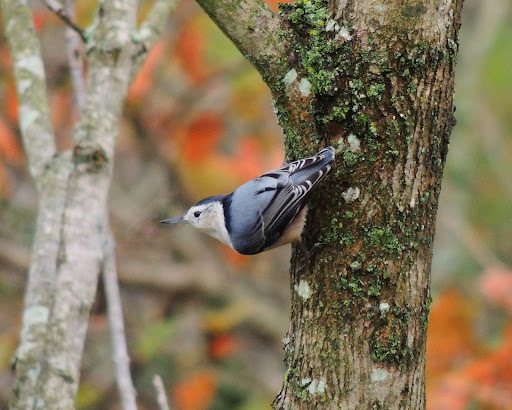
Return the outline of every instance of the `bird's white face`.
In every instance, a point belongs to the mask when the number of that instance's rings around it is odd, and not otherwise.
[[[183,217],[184,222],[189,223],[197,229],[217,239],[231,247],[232,247],[232,244],[226,229],[224,219],[224,213],[222,204],[218,201],[209,203],[192,206]]]
[[[215,220],[224,216],[219,213],[217,208],[214,203],[207,203],[209,204],[204,204],[192,206],[184,216],[183,220],[192,225],[197,229],[202,230],[207,230],[215,226]]]

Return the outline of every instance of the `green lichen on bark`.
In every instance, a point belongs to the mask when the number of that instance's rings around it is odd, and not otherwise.
[[[310,135],[312,142],[318,145],[326,134],[343,136],[345,130],[353,130],[357,136],[365,138],[367,146],[370,150],[369,157],[375,159],[375,153],[379,147],[376,125],[372,120],[371,114],[378,102],[382,100],[385,87],[383,76],[391,72],[387,51],[379,51],[370,39],[368,47],[361,49],[353,29],[348,26],[342,26],[335,20],[329,9],[329,2],[321,0],[310,0],[281,5],[281,13],[284,18],[287,30],[283,31],[283,41],[288,41],[293,58],[299,61],[297,70],[302,78],[307,78],[311,84],[314,97],[307,108],[307,117],[311,118],[312,125],[292,124],[286,116],[287,110],[278,108],[281,122],[287,136],[286,144],[288,151],[296,155],[310,153],[314,148],[300,151],[298,142],[308,128],[313,128],[316,135]],[[349,169],[355,166],[364,156],[346,149],[343,153],[345,167]]]
[[[415,29],[433,5],[429,3],[390,4],[390,15],[398,13],[395,20],[390,17],[386,24],[373,26],[362,33],[356,19],[336,16],[333,3],[325,0],[303,0],[280,6],[283,28],[280,36],[289,51],[288,59],[294,71],[273,95],[279,120],[285,132],[285,145],[289,159],[305,156],[326,145],[335,145],[338,149],[335,166],[311,202],[303,242],[310,251],[306,258],[300,249],[295,249],[292,258],[292,284],[307,279],[312,290],[311,297],[306,303],[294,294],[292,298],[292,317],[300,321],[300,334],[316,338],[319,331],[325,338],[323,348],[347,346],[342,340],[362,328],[362,343],[369,347],[368,361],[400,373],[415,370],[421,373],[430,301],[429,276],[437,201],[450,132],[453,125],[453,68],[457,46],[455,34],[443,45]],[[308,408],[321,402],[296,385],[294,396]],[[350,363],[349,357],[334,355],[324,368],[336,371],[341,363]],[[285,364],[293,366],[301,353],[286,348]],[[311,84],[311,94],[305,95],[294,85],[305,79]],[[312,357],[324,356],[319,347],[310,347]],[[343,380],[358,377],[364,379],[364,374],[344,374]],[[297,383],[302,374],[298,370],[288,381]],[[321,316],[321,321],[311,320],[308,314]],[[343,13],[350,15],[351,5],[347,5]],[[451,6],[460,13],[460,3]]]

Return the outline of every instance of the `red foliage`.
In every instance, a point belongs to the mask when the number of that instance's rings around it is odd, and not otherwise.
[[[457,290],[447,290],[442,293],[437,301],[433,305],[430,314],[427,343],[427,373],[428,377],[427,382],[433,382],[436,378],[444,373],[458,363],[462,363],[477,351],[477,346],[474,340],[471,329],[472,325],[472,313],[470,309],[470,305]]]
[[[153,84],[153,74],[159,63],[165,51],[165,43],[160,40],[154,45],[145,62],[128,91],[127,98],[127,102],[133,104],[141,101],[141,97],[150,89]]]
[[[178,60],[185,70],[194,84],[199,84],[204,81],[208,74],[203,58],[206,46],[206,43],[203,32],[197,28],[193,23],[182,26],[175,44],[176,46],[176,53]]]
[[[9,163],[15,165],[20,163],[23,157],[22,151],[16,136],[9,126],[0,117],[0,196],[5,197],[9,195],[11,191],[11,182],[6,168],[3,162]]]
[[[224,125],[219,115],[213,112],[205,112],[190,125],[184,136],[182,147],[183,159],[191,163],[198,163],[202,161],[208,156],[216,151],[216,147],[220,140],[224,131]]]
[[[463,410],[468,408],[471,402],[477,401],[487,408],[494,409],[512,409],[512,325],[510,325],[506,333],[503,344],[492,353],[455,372],[449,373],[441,380],[436,392],[429,397],[428,408],[437,409]]]
[[[8,120],[13,124],[18,124],[19,113],[18,108],[19,110],[16,89],[16,88],[13,76],[7,83],[7,86],[5,92],[5,96],[3,102],[3,110],[5,113]]]
[[[240,268],[246,267],[250,261],[250,257],[248,256],[239,254],[227,246],[223,246],[222,251],[223,249],[223,254],[228,263],[229,263],[233,266]]]
[[[0,118],[0,158],[3,158],[12,164],[16,164],[21,160],[22,156],[22,152],[16,137],[14,133],[8,125]]]
[[[0,197],[6,197],[10,194],[11,186],[8,174],[6,169],[4,165],[0,162]]]
[[[233,164],[232,165],[243,180],[249,180],[254,178],[259,175],[262,171],[267,170],[261,160],[265,157],[262,153],[261,143],[256,136],[245,136],[240,140],[239,147],[237,154],[232,160]]]
[[[452,291],[443,294],[438,302],[432,308],[427,345],[427,409],[440,409],[461,410],[466,409],[473,403],[479,403],[479,408],[492,409],[512,409],[512,322],[508,325],[501,345],[490,353],[481,355],[483,348],[479,348],[470,331],[471,327],[470,309],[471,301],[463,299],[460,293]],[[510,298],[512,287],[512,274],[506,268],[495,266],[487,269],[480,279],[482,290],[485,296],[512,312]]]
[[[47,16],[45,11],[34,10],[33,15],[33,20],[35,29],[37,33],[41,33],[41,31],[44,26],[47,22]]]
[[[196,373],[175,385],[173,392],[173,396],[175,400],[178,409],[183,410],[198,410],[207,409],[214,397],[217,389],[217,383],[215,378],[209,371],[202,371]]]
[[[211,341],[209,345],[209,354],[211,358],[215,359],[219,359],[227,357],[232,355],[236,351],[238,347],[238,343],[236,339],[232,335],[228,334],[221,334]]]

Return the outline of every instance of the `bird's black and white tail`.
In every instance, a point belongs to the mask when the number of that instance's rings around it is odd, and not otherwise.
[[[334,160],[335,154],[334,147],[330,146],[318,152],[315,156],[299,160],[292,162],[281,168],[281,170],[289,172],[294,186],[303,185],[309,190],[325,176],[329,171]]]

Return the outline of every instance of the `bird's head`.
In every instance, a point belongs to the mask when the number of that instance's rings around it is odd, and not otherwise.
[[[183,223],[189,224],[199,230],[224,242],[223,235],[219,235],[220,230],[222,232],[225,225],[224,216],[223,205],[222,201],[225,195],[219,195],[205,198],[193,205],[183,216],[179,217],[171,218],[160,221],[162,223],[172,224]]]

